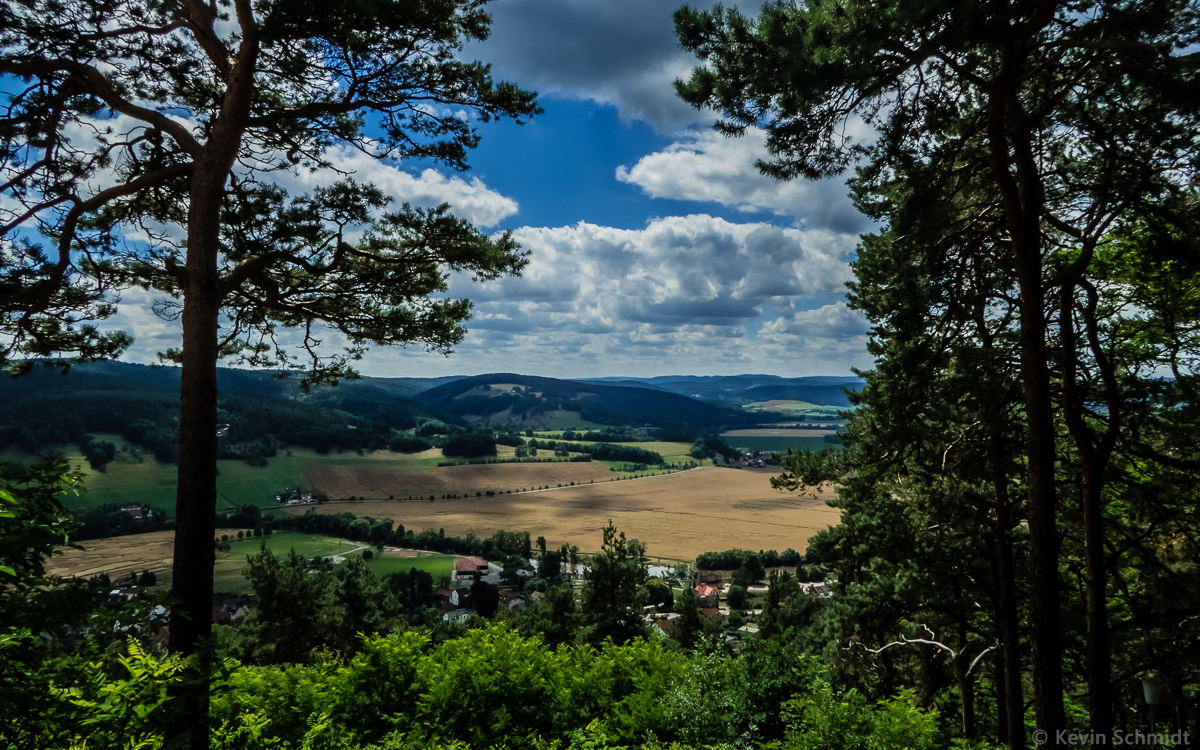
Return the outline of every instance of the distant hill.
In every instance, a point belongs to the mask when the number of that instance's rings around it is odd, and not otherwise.
[[[849,406],[842,388],[860,385],[854,378],[784,378],[766,375],[711,377],[686,376],[562,380],[506,373],[432,378],[363,378],[301,392],[295,378],[279,378],[271,372],[218,368],[219,419],[231,428],[221,443],[225,456],[251,459],[272,454],[278,444],[305,446],[320,450],[385,446],[395,430],[410,429],[423,419],[502,426],[578,425],[655,426],[664,434],[687,437],[723,426],[737,426],[784,419],[786,415],[744,410],[744,404],[776,400],[793,400],[838,407]],[[179,369],[115,362],[74,365],[66,375],[56,368],[38,367],[22,378],[0,377],[0,448],[14,444],[33,454],[49,446],[78,442],[90,433],[117,433],[164,461],[176,460]]]
[[[612,385],[501,373],[464,378],[426,391],[414,397],[417,402],[462,419],[500,424],[518,423],[534,425],[550,414],[558,412],[577,412],[581,420],[606,425],[654,425],[665,430],[710,428],[715,426],[756,423],[764,418],[759,414],[749,414],[740,409],[707,403],[686,396],[644,386]]]
[[[638,380],[613,378],[615,379],[577,379],[572,382],[590,383],[596,385],[609,386],[629,387],[668,392],[672,392],[654,384]]]
[[[693,398],[739,405],[771,400],[797,400],[819,405],[846,407],[849,403],[842,389],[856,390],[862,386],[861,379],[851,376],[815,376],[791,378],[769,375],[751,375],[729,376],[661,376],[650,378],[599,378],[586,381],[607,384],[616,380],[631,386],[634,382]]]
[[[775,400],[796,400],[818,405],[845,407],[851,406],[844,390],[845,386],[814,385],[810,386],[796,385],[767,385],[753,387],[740,392],[738,396],[744,403],[751,403]]]
[[[88,433],[118,433],[166,462],[175,460],[180,380],[178,368],[112,362],[75,365],[65,374],[56,368],[38,367],[20,379],[0,375],[0,448],[15,444],[31,454],[50,446],[77,442]],[[295,378],[277,379],[272,373],[218,368],[219,421],[231,425],[221,449],[230,457],[269,455],[277,441],[317,449],[372,447],[385,444],[394,429],[411,429],[419,419],[445,419],[444,414],[396,394],[415,393],[423,383],[397,379],[367,379],[344,382],[337,387],[320,387],[307,394],[298,389]]]

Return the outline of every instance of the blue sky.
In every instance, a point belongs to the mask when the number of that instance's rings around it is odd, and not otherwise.
[[[493,64],[496,76],[538,91],[545,113],[523,127],[507,122],[480,124],[482,144],[470,157],[471,171],[459,174],[425,163],[381,164],[345,153],[345,164],[403,201],[432,206],[444,201],[488,232],[511,230],[533,256],[524,277],[479,285],[452,278],[451,294],[470,298],[477,305],[467,338],[449,358],[415,349],[374,349],[361,364],[363,374],[377,376],[425,376],[502,371],[561,377],[628,375],[772,373],[787,376],[847,373],[850,366],[868,367],[865,321],[843,304],[854,246],[870,225],[850,207],[843,178],[817,183],[776,183],[758,174],[752,162],[763,153],[759,135],[727,140],[711,130],[713,114],[691,110],[674,96],[670,81],[686,74],[696,62],[675,45],[670,18],[678,0],[497,0],[489,6],[494,18],[492,38],[463,52]],[[179,340],[175,326],[147,315],[147,299],[128,293],[116,323],[132,330],[138,340],[126,359],[145,361]],[[290,188],[312,188],[307,178],[297,177]]]

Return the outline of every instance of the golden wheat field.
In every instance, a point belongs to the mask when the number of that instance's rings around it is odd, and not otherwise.
[[[47,570],[52,575],[68,577],[73,576],[88,578],[103,572],[111,574],[147,570],[160,571],[171,567],[173,557],[174,531],[169,530],[86,541],[79,543],[83,549],[65,549],[62,554],[52,557],[47,564]],[[236,536],[238,529],[217,529],[216,535]]]
[[[709,467],[640,479],[586,483],[575,486],[468,499],[406,502],[370,501],[316,505],[320,513],[351,513],[391,519],[411,530],[443,529],[447,535],[463,535],[470,531],[485,537],[497,530],[526,530],[535,536],[545,536],[550,547],[573,543],[586,553],[599,550],[602,528],[610,518],[623,533],[647,543],[649,556],[690,560],[703,552],[738,547],[756,550],[793,548],[803,552],[808,539],[818,531],[837,522],[839,511],[824,504],[828,491],[795,494],[772,489],[768,481],[776,469],[726,469]],[[458,471],[469,469],[586,468],[590,464],[513,464],[454,468]],[[556,484],[561,480],[529,477],[524,484]],[[306,508],[290,508],[285,512],[304,513]]]
[[[483,485],[498,477],[512,481],[514,487],[551,484],[552,489],[455,500],[337,502],[290,508],[283,512],[299,514],[311,509],[324,513],[351,512],[359,516],[390,518],[414,531],[442,528],[448,535],[465,535],[469,530],[486,537],[499,529],[528,531],[535,536],[545,536],[552,549],[564,543],[578,545],[582,552],[598,552],[602,528],[610,518],[623,533],[647,543],[649,556],[690,561],[703,552],[737,547],[756,550],[793,548],[803,552],[810,536],[837,521],[839,511],[824,504],[830,492],[789,493],[772,489],[767,481],[777,470],[704,468],[640,479],[607,481],[608,471],[589,475],[578,471],[593,466],[586,464],[510,464],[455,467],[450,471],[475,472]],[[49,570],[53,575],[82,576],[147,569],[163,571],[171,566],[173,531],[163,531],[83,542],[84,550],[68,550],[50,561]],[[553,486],[563,480],[585,483],[559,488]],[[217,530],[217,534],[236,535],[236,530]],[[424,473],[436,476],[450,473],[444,470]],[[600,479],[590,485],[585,481],[598,475]],[[242,557],[224,563],[240,565]]]

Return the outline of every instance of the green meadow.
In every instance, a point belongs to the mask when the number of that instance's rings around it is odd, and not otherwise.
[[[437,586],[442,578],[449,578],[453,572],[455,556],[438,554],[422,553],[421,557],[381,557],[377,555],[367,562],[368,567],[379,577],[393,573],[408,573],[413,569],[428,572]]]
[[[331,537],[292,531],[281,531],[260,539],[234,540],[230,542],[231,550],[227,552],[218,552],[214,570],[214,591],[244,594],[253,593],[250,581],[243,575],[248,557],[258,553],[263,544],[277,556],[284,556],[292,549],[305,558],[341,556],[348,559],[352,556],[361,556],[363,551],[371,548],[367,544]],[[377,552],[375,557],[367,562],[368,567],[378,576],[399,572],[407,573],[413,568],[430,572],[436,586],[442,577],[449,577],[454,567],[455,556],[429,553],[413,558],[379,557]],[[335,564],[335,569],[346,563]]]
[[[218,510],[250,504],[271,512],[277,508],[275,496],[287,488],[327,489],[321,486],[314,487],[312,481],[323,482],[333,477],[381,471],[412,472],[451,470],[437,465],[447,460],[437,449],[411,454],[393,453],[386,450],[366,454],[355,451],[321,454],[310,449],[283,449],[263,467],[255,467],[239,460],[218,460]],[[129,445],[118,434],[97,435],[118,445],[118,457],[102,471],[92,470],[76,446],[68,446],[63,449],[72,466],[85,474],[84,488],[78,493],[65,496],[62,501],[71,509],[84,510],[108,504],[140,503],[165,512],[170,518],[174,515],[177,467],[172,464],[160,464],[136,446]],[[679,442],[628,442],[620,443],[659,453],[667,463],[683,464],[693,460],[689,454],[690,444]],[[13,446],[0,453],[0,461],[30,463],[36,459]],[[596,461],[597,465],[613,470],[619,476],[625,476],[626,462]],[[538,433],[539,439],[561,439],[561,430]],[[499,446],[499,458],[511,457],[514,451],[511,447]],[[783,450],[782,446],[756,449]],[[550,452],[542,450],[538,453],[549,458]],[[650,471],[635,472],[640,475],[656,472]]]
[[[807,417],[810,421],[817,420],[835,420],[840,419],[840,412],[845,411],[846,407],[813,404],[808,402],[793,400],[774,400],[747,404],[742,407],[751,412],[767,412],[781,414],[800,419]]]
[[[131,454],[124,449],[102,472],[93,470],[74,445],[65,451],[71,466],[85,473],[84,490],[77,495],[67,495],[63,502],[72,509],[87,509],[106,504],[141,503],[166,511],[169,517],[174,515],[177,467],[172,464],[159,464],[151,455],[145,455],[140,462],[121,459]],[[289,487],[311,489],[303,473],[305,456],[282,453],[270,459],[267,467],[253,467],[240,460],[218,460],[218,509],[240,505],[251,504],[266,508],[276,507],[274,496]],[[3,456],[3,460],[19,460],[29,464],[34,458],[10,449]],[[99,435],[125,449],[129,446],[116,435]]]

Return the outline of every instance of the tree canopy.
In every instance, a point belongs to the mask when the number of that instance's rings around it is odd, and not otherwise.
[[[861,416],[862,460],[890,465],[898,478],[909,476],[923,430],[959,430],[949,439],[928,434],[941,447],[941,471],[971,441],[980,453],[964,475],[991,485],[992,493],[958,496],[987,516],[999,517],[996,544],[1011,547],[1013,467],[1022,466],[1027,524],[1033,684],[1038,726],[1052,736],[1065,725],[1059,578],[1065,543],[1060,522],[1082,535],[1091,729],[1107,735],[1113,726],[1106,593],[1109,570],[1104,528],[1105,494],[1132,388],[1142,390],[1155,378],[1125,355],[1106,294],[1114,291],[1104,259],[1128,236],[1148,236],[1148,226],[1188,226],[1194,221],[1198,86],[1194,3],[903,3],[817,2],[766,4],[755,19],[726,9],[677,11],[676,26],[680,41],[706,64],[676,86],[684,100],[720,111],[719,130],[735,137],[755,128],[765,129],[768,154],[759,168],[778,179],[827,177],[856,166],[851,185],[858,207],[884,226],[861,245],[851,302],[871,320],[876,367],[858,401],[871,408]],[[1150,326],[1166,345],[1159,367],[1182,355],[1193,327],[1186,314]],[[782,482],[802,486],[806,477],[825,478],[827,461],[797,456]],[[1150,245],[1181,258],[1195,254],[1161,230]],[[1013,702],[1010,741],[1024,743],[1024,730]],[[1078,517],[1058,512],[1064,499],[1078,508]],[[1010,622],[1006,650],[1020,648]],[[1024,449],[1014,453],[1013,438],[1024,432]],[[1192,373],[1175,370],[1184,389]],[[1059,440],[1058,425],[1064,426],[1072,444]],[[1060,481],[1064,470],[1078,485]],[[881,492],[866,481],[863,493]]]
[[[470,303],[444,297],[451,270],[482,280],[518,273],[527,261],[509,234],[488,238],[444,207],[385,209],[391,198],[345,173],[342,154],[358,152],[379,159],[429,158],[461,171],[478,139],[476,124],[505,116],[522,122],[538,111],[533,94],[492,78],[488,65],[458,59],[463,43],[487,37],[490,18],[480,2],[275,2],[268,0],[141,2],[29,0],[0,8],[0,75],[5,76],[7,106],[0,115],[0,167],[3,171],[0,243],[0,361],[26,370],[31,358],[70,353],[84,359],[114,356],[130,343],[127,335],[99,333],[95,323],[111,315],[118,290],[134,286],[162,293],[154,311],[182,323],[183,348],[161,354],[181,365],[180,442],[172,647],[191,652],[209,632],[217,430],[216,362],[220,359],[304,373],[304,384],[348,377],[366,345],[416,342],[446,353],[463,336]],[[283,176],[310,173],[317,187],[305,195],[288,195]],[[342,344],[337,350],[320,347],[331,335]]]

